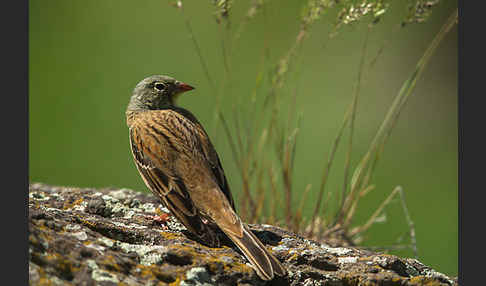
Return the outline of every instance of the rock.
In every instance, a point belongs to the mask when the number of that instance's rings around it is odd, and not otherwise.
[[[29,285],[236,285],[457,285],[457,278],[451,278],[428,267],[416,260],[378,253],[352,247],[334,247],[306,239],[278,227],[267,225],[250,225],[251,229],[288,270],[288,275],[267,282],[260,280],[245,258],[231,245],[218,248],[210,248],[195,240],[154,196],[126,189],[99,189],[63,187],[35,183],[29,185]]]

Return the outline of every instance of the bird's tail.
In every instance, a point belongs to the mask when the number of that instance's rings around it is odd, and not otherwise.
[[[233,241],[255,268],[258,275],[264,280],[270,280],[274,278],[274,274],[281,276],[283,276],[286,274],[286,270],[276,258],[272,254],[268,252],[264,246],[259,240],[249,229],[243,222],[243,233],[242,237],[235,236],[234,234],[228,233],[225,232],[232,241]]]

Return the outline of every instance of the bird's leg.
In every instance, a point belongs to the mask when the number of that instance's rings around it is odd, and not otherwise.
[[[165,224],[168,220],[171,215],[172,217],[172,214],[163,212],[163,213],[156,215],[148,215],[147,218],[152,220],[160,224]]]

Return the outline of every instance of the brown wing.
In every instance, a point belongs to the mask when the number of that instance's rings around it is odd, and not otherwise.
[[[181,178],[174,169],[174,163],[180,155],[182,146],[176,147],[177,143],[174,142],[174,134],[168,133],[163,124],[157,120],[150,122],[148,118],[141,117],[132,124],[129,131],[130,143],[132,152],[137,168],[148,188],[168,207],[172,214],[192,232],[211,245],[218,244],[217,239],[212,230],[202,222],[201,217],[190,197],[188,189]]]
[[[205,136],[201,136],[200,141],[206,141],[206,144],[202,144],[204,154],[210,165],[213,174],[216,180],[221,191],[223,192],[230,203],[233,210],[236,210],[234,205],[234,201],[228,184],[221,164],[218,156],[214,148],[207,135]],[[201,128],[202,130],[202,125]]]
[[[192,113],[186,110],[181,108],[175,107],[174,109],[192,122],[198,129],[197,135],[201,143],[202,149],[203,154],[208,163],[212,173],[220,189],[224,194],[232,206],[233,210],[235,210],[234,202],[229,185],[225,176],[219,157],[206,132],[202,126]]]

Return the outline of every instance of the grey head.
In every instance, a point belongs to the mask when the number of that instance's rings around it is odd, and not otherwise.
[[[127,111],[135,111],[154,110],[166,108],[174,105],[176,97],[183,92],[194,89],[194,87],[179,81],[171,77],[163,75],[153,75],[146,78],[139,82],[134,89],[127,108]]]

